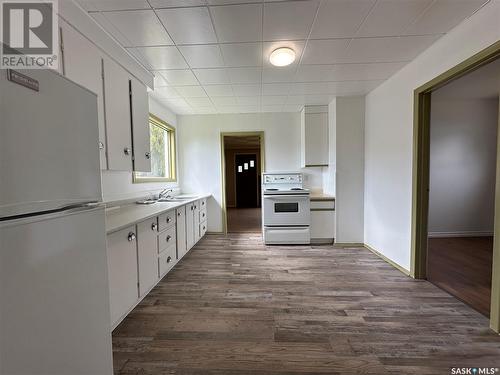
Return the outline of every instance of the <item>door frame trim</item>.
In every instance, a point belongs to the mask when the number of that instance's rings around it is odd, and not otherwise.
[[[221,172],[222,210],[222,222],[223,234],[226,235],[227,233],[227,215],[226,192],[226,180],[225,176],[226,168],[224,140],[227,136],[239,137],[254,136],[259,136],[260,142],[260,159],[261,173],[265,172],[265,131],[242,131],[240,132],[220,132],[220,158]]]
[[[411,261],[410,274],[413,278],[425,279],[427,270],[427,250],[429,195],[430,127],[431,96],[432,92],[455,80],[493,61],[500,57],[500,40],[414,90],[413,150],[412,203],[411,254]],[[497,162],[494,235],[493,264],[490,319],[490,328],[499,333],[500,327],[500,132],[499,132],[497,152]]]

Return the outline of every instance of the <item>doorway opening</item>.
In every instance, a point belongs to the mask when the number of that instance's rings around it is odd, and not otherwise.
[[[490,327],[498,333],[500,329],[500,153],[498,132],[500,121],[498,100],[500,88],[499,74],[500,42],[497,42],[415,90],[414,97],[414,137],[412,235],[411,275],[416,278],[427,279],[455,296],[490,318]],[[492,75],[487,82],[478,83],[479,77],[489,70]],[[455,86],[469,82],[466,89]],[[490,88],[490,94],[486,93],[485,86]]]
[[[221,135],[223,163],[223,186],[226,233],[255,233],[261,231],[261,175],[263,171],[263,135],[260,131],[253,133],[225,133]]]
[[[453,295],[486,316],[490,315],[495,194],[500,80],[500,58],[434,91],[431,96],[429,174],[428,248],[427,253],[427,280]]]

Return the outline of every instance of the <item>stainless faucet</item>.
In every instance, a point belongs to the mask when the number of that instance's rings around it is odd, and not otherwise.
[[[165,189],[161,191],[158,196],[158,199],[167,198],[165,199],[171,198],[170,192],[171,194],[173,191],[173,189]]]

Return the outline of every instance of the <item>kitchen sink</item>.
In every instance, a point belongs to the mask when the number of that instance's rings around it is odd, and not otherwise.
[[[153,204],[158,202],[158,200],[154,199],[146,199],[142,200],[136,201],[136,204],[143,205],[148,205]]]

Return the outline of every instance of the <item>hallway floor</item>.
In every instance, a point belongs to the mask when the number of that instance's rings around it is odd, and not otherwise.
[[[493,237],[458,237],[453,238],[429,238],[428,265],[428,280],[465,302],[486,316],[490,315],[491,288],[492,274]]]
[[[264,247],[260,234],[206,235],[134,310],[113,333],[115,374],[163,375],[168,374],[213,375],[356,374],[396,375],[450,374],[450,367],[469,366],[500,367],[500,337],[488,329],[488,319],[427,281],[417,281],[406,276],[363,248],[334,248],[330,246],[286,246]]]
[[[227,208],[227,215],[228,233],[253,233],[262,232],[261,221],[261,208]]]

